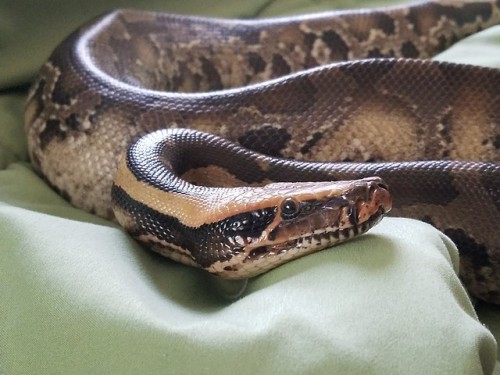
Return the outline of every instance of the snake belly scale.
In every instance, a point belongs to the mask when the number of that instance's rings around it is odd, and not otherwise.
[[[500,22],[499,1],[443,1],[374,10],[344,11],[262,20],[223,20],[128,10],[120,10],[101,16],[78,29],[56,48],[32,85],[26,107],[26,129],[32,165],[58,191],[75,206],[119,222],[139,240],[171,258],[230,278],[256,275],[290,259],[364,232],[392,207],[391,214],[425,220],[453,238],[461,253],[460,275],[468,290],[479,298],[500,304],[500,70],[426,60],[464,37]],[[238,142],[243,148],[218,137]],[[196,130],[161,130],[187,128]]]

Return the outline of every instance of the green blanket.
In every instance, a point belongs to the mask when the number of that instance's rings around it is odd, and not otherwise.
[[[247,292],[235,302],[227,302],[215,292],[212,280],[202,272],[179,265],[143,249],[114,224],[74,208],[52,191],[31,169],[27,155],[22,117],[25,88],[52,48],[70,31],[82,22],[108,9],[127,7],[231,17],[260,17],[328,9],[327,1],[214,1],[209,6],[206,0],[51,2],[47,1],[7,0],[0,4],[0,194],[0,374],[152,373],[183,374],[327,374],[360,373],[473,374],[494,372],[497,354],[496,340],[488,328],[500,333],[500,311],[495,307],[481,306],[479,321],[466,293],[457,278],[458,252],[448,238],[424,223],[405,219],[386,219],[368,234],[336,248],[300,259],[250,281]],[[493,28],[460,43],[439,57],[448,60],[500,67],[500,28]],[[373,5],[376,1],[335,1],[337,7]]]

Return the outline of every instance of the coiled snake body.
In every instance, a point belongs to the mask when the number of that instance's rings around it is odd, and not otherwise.
[[[500,22],[499,1],[454,2],[427,2],[414,6],[366,11],[346,11],[268,20],[242,21],[208,19],[126,10],[116,11],[96,19],[71,35],[57,48],[42,69],[31,90],[26,109],[26,127],[33,166],[74,205],[107,218],[115,218],[138,239],[173,259],[229,277],[248,277],[295,257],[368,230],[392,206],[386,183],[391,187],[394,214],[428,221],[449,235],[458,245],[461,255],[461,278],[471,293],[485,300],[500,303],[500,151],[500,70],[425,60],[465,36]],[[274,159],[253,153],[213,135],[187,130],[154,132],[166,128],[192,128],[237,141],[247,148],[285,159]],[[295,162],[290,159],[344,162],[333,164]],[[146,133],[153,133],[139,140],[126,152],[131,142]],[[327,181],[360,179],[365,180],[333,183]]]

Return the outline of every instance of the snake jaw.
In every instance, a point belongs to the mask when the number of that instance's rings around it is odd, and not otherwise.
[[[241,278],[254,276],[276,267],[290,260],[324,249],[362,234],[367,231],[381,220],[384,214],[391,209],[392,201],[386,185],[377,177],[360,180],[335,183],[335,189],[325,189],[322,194],[316,193],[316,199],[301,200],[299,196],[294,196],[301,206],[296,217],[290,218],[282,213],[282,208],[278,207],[275,219],[268,225],[259,238],[241,239],[242,251],[232,260],[227,261],[231,266],[226,266],[224,270],[217,272],[220,276],[228,278]],[[340,183],[342,189],[337,189]]]

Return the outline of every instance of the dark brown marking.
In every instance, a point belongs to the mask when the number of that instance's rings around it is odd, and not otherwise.
[[[273,156],[282,156],[281,152],[287,145],[291,138],[291,136],[285,128],[277,128],[269,125],[256,129],[250,130],[240,137],[238,138],[238,142],[243,146],[258,152]]]
[[[449,37],[444,35],[440,35],[438,38],[438,51],[442,51],[446,49],[450,44],[454,44],[457,40],[458,42],[458,38],[453,32]]]
[[[346,60],[348,55],[349,48],[345,42],[340,35],[335,32],[331,30],[323,32],[321,38],[326,45],[330,48],[331,52],[331,60]]]
[[[219,90],[223,88],[221,78],[217,70],[212,62],[206,58],[202,57],[201,59],[202,69],[204,76],[208,83],[208,90]]]
[[[278,77],[290,74],[291,70],[291,69],[287,62],[286,61],[282,56],[278,54],[274,54],[272,60],[272,73],[273,77]]]
[[[46,123],[45,129],[40,133],[40,141],[42,150],[55,138],[62,140],[66,138],[66,132],[62,131],[60,127],[61,122],[56,119],[49,119]]]
[[[390,35],[394,35],[396,31],[395,21],[394,21],[393,17],[392,17],[386,13],[382,12],[375,12],[374,18],[377,20],[377,24],[379,27],[385,34]]]
[[[406,58],[417,58],[421,55],[419,51],[412,42],[408,41],[402,44],[401,50],[402,56]]]
[[[266,67],[266,63],[260,54],[254,52],[250,52],[247,54],[248,62],[249,64],[255,74],[256,74],[260,73],[264,71]]]
[[[301,148],[300,151],[302,154],[306,154],[316,145],[318,141],[322,139],[323,136],[321,132],[315,132],[314,134],[313,132],[312,138],[307,141]]]
[[[78,130],[78,128],[80,125],[80,123],[75,113],[73,113],[65,119],[65,123],[70,129],[74,130]]]
[[[492,16],[492,8],[490,4],[474,2],[464,4],[462,8],[454,7],[450,7],[442,6],[457,22],[460,27],[468,23],[474,23],[479,15],[483,21],[489,20]]]
[[[317,101],[318,89],[315,82],[309,77],[305,76],[295,76],[295,84],[291,85],[283,84],[283,82],[276,83],[268,87],[268,89],[263,91],[247,102],[243,97],[240,106],[255,106],[263,115],[268,114],[275,114],[280,116],[284,113],[291,114],[301,114],[312,106]]]
[[[374,48],[370,50],[369,49],[367,56],[369,58],[379,58],[384,57],[384,56],[380,50],[379,48]]]
[[[304,34],[304,43],[308,50],[312,50],[314,45],[314,43],[318,38],[318,37],[315,33],[309,32]]]
[[[490,267],[491,263],[487,252],[485,246],[476,242],[473,238],[469,236],[461,229],[453,229],[445,229],[444,232],[457,246],[459,250],[460,255],[469,259],[469,262],[475,266],[473,267],[479,269],[482,267]]]
[[[55,103],[63,105],[69,105],[72,97],[73,92],[68,90],[64,83],[65,81],[61,79],[59,79],[56,83],[52,92],[51,97],[52,101]]]

